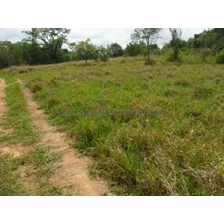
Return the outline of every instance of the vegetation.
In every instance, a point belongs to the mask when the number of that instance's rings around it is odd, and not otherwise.
[[[107,47],[110,49],[108,49],[110,53],[110,56],[113,57],[118,57],[123,56],[123,50],[121,46],[117,43],[113,43],[109,46]]]
[[[223,195],[223,134],[223,127],[224,117],[222,111],[223,88],[224,88],[222,65],[208,64],[203,65],[184,63],[180,65],[165,62],[164,57],[152,55],[152,59],[157,61],[157,65],[153,67],[143,66],[144,57],[128,58],[121,64],[122,58],[114,59],[107,63],[103,63],[91,61],[87,66],[83,66],[82,62],[76,62],[60,65],[35,67],[25,73],[19,73],[20,68],[14,69],[13,74],[22,79],[35,95],[35,97],[50,116],[53,122],[58,125],[72,137],[75,137],[74,148],[78,148],[80,152],[94,157],[96,162],[91,168],[91,173],[97,174],[109,180],[111,186],[118,194],[125,195]],[[10,74],[10,69],[3,72]],[[22,69],[30,69],[28,66]]]
[[[15,157],[11,154],[0,155],[0,176],[1,174],[0,183],[0,195],[9,196],[34,195],[45,196],[43,195],[49,196],[64,195],[63,189],[50,183],[49,179],[54,173],[57,166],[57,162],[60,158],[59,155],[54,153],[50,150],[42,147],[38,147],[27,154],[23,156]],[[24,179],[24,176],[29,179],[31,180]],[[32,189],[32,185],[35,186]],[[21,174],[23,170],[23,175]]]
[[[141,41],[141,40],[145,41],[145,42],[147,46],[147,52],[148,64],[151,64],[150,57],[150,45],[154,44],[156,42],[159,37],[159,32],[162,30],[159,28],[136,28],[131,36],[132,40],[135,42]]]
[[[0,76],[5,79],[8,85],[6,89],[6,101],[9,107],[6,116],[6,122],[3,124],[4,128],[9,130],[9,133],[0,137],[0,142],[9,141],[13,144],[21,143],[25,145],[30,145],[35,142],[37,142],[39,138],[38,134],[36,130],[32,124],[32,120],[29,114],[25,98],[22,92],[21,86],[15,78],[11,76]]]
[[[224,51],[217,53],[216,58],[216,62],[222,64],[220,63],[224,64]]]
[[[97,46],[93,44],[89,38],[83,41],[72,43],[68,42],[67,36],[70,32],[70,29],[58,28],[33,28],[29,31],[23,31],[28,36],[20,42],[12,43],[9,41],[0,41],[0,68],[9,67],[15,65],[35,65],[55,63],[78,60],[85,60],[87,65],[88,60],[99,60],[106,63],[110,57],[131,56],[133,57],[142,55],[143,56],[147,56],[147,60],[146,64],[156,64],[152,60],[150,63],[150,54],[164,55],[168,61],[176,61],[181,62],[185,56],[189,56],[189,54],[195,55],[194,61],[198,61],[199,59],[204,62],[212,57],[218,63],[222,63],[221,56],[224,46],[224,29],[220,28],[208,29],[199,34],[195,34],[194,38],[189,38],[187,41],[181,40],[180,29],[171,29],[172,39],[169,43],[164,44],[163,48],[161,49],[157,46],[156,42],[160,35],[160,28],[136,28],[131,36],[132,42],[128,44],[124,49],[117,43],[113,43],[107,46]],[[63,48],[66,44],[69,48]]]
[[[13,128],[13,132],[0,138],[0,142],[28,145],[38,141],[38,134],[33,126],[20,85],[16,82],[18,77],[33,92],[35,99],[48,114],[52,122],[68,134],[71,139],[75,139],[73,143],[74,149],[94,158],[94,164],[89,167],[90,172],[94,177],[99,176],[107,179],[112,189],[116,194],[125,195],[224,195],[224,131],[223,98],[224,89],[223,66],[224,61],[223,50],[223,29],[216,29],[206,30],[187,41],[181,40],[181,30],[170,28],[172,40],[160,50],[154,40],[158,38],[159,30],[146,29],[136,29],[132,37],[137,41],[128,44],[126,49],[122,49],[118,44],[114,43],[106,47],[93,45],[89,39],[68,45],[70,49],[66,52],[59,47],[59,62],[63,53],[68,54],[72,62],[48,65],[30,66],[16,66],[2,69],[0,77],[6,79],[8,86],[6,91],[9,110],[7,114],[7,124],[3,124],[3,128]],[[34,194],[47,195],[63,195],[63,189],[56,187],[48,181],[54,171],[60,156],[41,146],[23,156],[15,157],[0,154],[0,171],[3,178],[0,182],[0,194],[9,195],[15,195],[28,194],[20,180],[20,169],[23,164],[31,164],[37,172],[33,172],[40,191],[30,191]],[[33,49],[50,49],[34,39],[25,43],[15,43],[5,42],[0,44],[0,58],[3,58],[2,67],[9,66],[15,63],[22,64],[25,60],[14,55],[20,55],[19,46],[33,46]],[[50,57],[51,64],[57,57],[53,52]],[[145,56],[147,56],[147,64],[156,66],[144,66]],[[36,36],[36,30],[32,30],[32,35]],[[42,59],[36,59],[34,63]]]
[[[182,31],[183,30],[175,28],[171,28],[169,29],[172,36],[171,45],[173,49],[173,52],[170,58],[169,57],[169,61],[178,61],[180,60],[179,55],[180,47],[181,47],[180,43],[181,39]]]
[[[0,195],[3,196],[13,196],[20,195],[23,193],[21,189],[21,181],[19,181],[19,175],[16,171],[18,168],[20,163],[21,163],[20,159],[16,158],[16,159],[12,156],[8,154],[4,154],[6,155],[0,155],[0,176],[1,174],[0,183]]]
[[[70,29],[58,28],[32,28],[32,30],[30,31],[22,31],[28,35],[28,37],[23,41],[26,43],[30,44],[31,63],[34,64],[38,62],[40,60],[38,52],[42,50],[42,52],[41,56],[45,58],[42,58],[48,63],[56,63],[61,62],[61,58],[62,44],[67,43],[67,39],[66,35],[70,33]]]
[[[39,134],[33,125],[27,106],[26,101],[22,92],[21,86],[14,76],[0,75],[0,77],[5,79],[7,84],[6,93],[6,101],[8,106],[8,110],[6,116],[6,123],[0,125],[5,131],[9,130],[8,134],[0,136],[0,144],[6,144],[6,146],[11,146],[12,151],[7,153],[0,152],[0,195],[8,196],[27,195],[62,195],[66,194],[63,189],[50,183],[49,179],[54,173],[58,165],[59,155],[44,147],[40,146],[35,147],[35,149],[31,150],[26,154],[17,156],[12,155],[14,154],[13,148],[17,146],[21,147],[26,146],[30,146],[39,141]]]
[[[90,39],[86,39],[88,40],[77,42],[79,43],[72,43],[70,44],[70,48],[76,53],[77,57],[77,59],[81,60],[85,60],[85,61],[87,65],[87,61],[94,58],[95,56],[96,58],[96,50],[93,44],[90,43]]]

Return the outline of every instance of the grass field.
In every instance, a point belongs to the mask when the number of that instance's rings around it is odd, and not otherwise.
[[[95,164],[88,168],[92,176],[100,176],[108,180],[111,187],[117,194],[124,195],[224,195],[224,74],[223,65],[211,64],[177,64],[160,61],[154,66],[144,66],[144,59],[140,57],[111,59],[108,63],[92,62],[86,65],[82,62],[67,63],[55,65],[27,67],[15,67],[2,71],[3,75],[23,80],[25,85],[35,94],[35,98],[50,116],[52,122],[74,139],[74,148],[85,154],[94,158]],[[37,138],[31,127],[19,130],[29,133],[23,141],[26,143]],[[13,114],[9,113],[7,122],[17,125],[26,125],[26,123],[18,124],[13,120]],[[15,136],[14,140],[20,137],[20,131]],[[12,110],[22,112],[15,106]],[[8,99],[9,104],[13,100],[13,96]]]

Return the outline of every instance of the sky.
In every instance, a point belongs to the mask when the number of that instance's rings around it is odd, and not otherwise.
[[[90,38],[93,44],[106,46],[112,43],[116,42],[125,48],[127,44],[131,41],[130,36],[133,32],[135,28],[81,28],[83,29],[77,28],[69,28],[72,30],[68,36],[68,40],[71,42],[75,42],[83,40]],[[0,28],[0,41],[4,41],[6,40],[14,42],[22,40],[22,39],[27,36],[20,31],[29,30],[29,28]],[[182,39],[187,40],[195,35],[201,32],[206,28],[182,28]],[[163,44],[168,42],[172,39],[168,28],[164,28],[160,34],[163,37],[158,40],[157,44],[162,48]]]

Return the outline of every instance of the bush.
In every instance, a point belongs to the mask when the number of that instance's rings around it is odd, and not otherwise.
[[[106,55],[104,55],[100,57],[100,59],[102,62],[106,62],[109,61],[109,57]]]
[[[28,82],[26,86],[29,88],[30,88],[31,92],[34,93],[38,92],[39,91],[43,88],[44,84],[43,80],[39,77],[38,78],[32,81]]]
[[[224,63],[224,51],[217,53],[216,56],[216,63]]]
[[[177,60],[175,57],[173,50],[169,48],[170,49],[168,49],[164,52],[165,56],[165,60],[168,62],[182,62],[181,51],[179,54]]]

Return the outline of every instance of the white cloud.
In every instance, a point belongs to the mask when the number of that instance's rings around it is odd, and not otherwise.
[[[106,46],[111,43],[116,42],[120,44],[123,48],[130,42],[130,36],[134,29],[135,28],[79,28],[71,28],[71,32],[68,37],[68,38],[70,42],[75,42],[89,38],[90,38],[93,43],[97,45],[102,45]],[[11,28],[9,29],[4,28],[0,29],[0,41],[8,40],[14,42],[22,40],[25,36],[26,35],[21,32],[23,30],[27,30],[27,28]],[[185,28],[181,30],[183,30],[182,39],[186,40],[191,37],[193,37],[195,33],[196,34],[202,32],[204,28]],[[158,44],[159,46],[163,46],[163,44],[169,42],[171,38],[170,31],[166,28],[161,31],[161,34],[162,38],[158,40]]]

